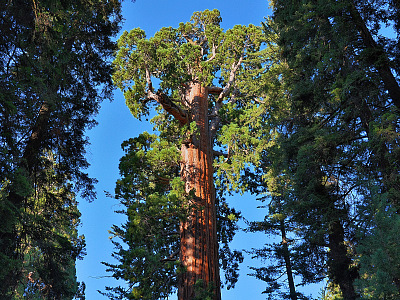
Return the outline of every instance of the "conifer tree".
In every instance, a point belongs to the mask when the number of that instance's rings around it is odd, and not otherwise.
[[[84,241],[75,234],[79,219],[79,213],[76,207],[75,192],[80,191],[83,197],[91,200],[94,196],[93,185],[95,181],[83,171],[88,165],[85,156],[85,147],[88,143],[84,131],[95,124],[94,117],[102,99],[111,97],[111,65],[107,60],[111,55],[115,45],[110,39],[118,30],[118,25],[121,18],[120,1],[79,1],[18,0],[14,1],[1,1],[0,6],[0,166],[0,217],[2,221],[0,228],[0,294],[3,299],[11,299],[23,295],[25,287],[29,294],[48,299],[71,299],[78,288],[75,276],[75,259],[83,253]]]
[[[234,257],[241,259],[238,253],[229,251],[225,245],[218,250],[218,239],[225,244],[232,239],[231,229],[239,214],[227,206],[222,197],[216,198],[213,161],[218,170],[230,170],[217,174],[222,190],[239,187],[234,180],[247,161],[258,160],[249,154],[259,143],[255,137],[252,142],[248,132],[259,120],[261,100],[255,92],[269,59],[267,50],[260,52],[260,46],[265,38],[260,27],[237,25],[225,32],[220,28],[221,17],[217,10],[194,13],[189,23],[180,23],[178,28],[163,28],[150,38],[139,28],[124,33],[118,41],[119,48],[115,61],[114,82],[124,93],[127,104],[134,116],[139,119],[148,114],[152,104],[157,106],[157,114],[153,121],[156,129],[160,134],[159,138],[144,134],[124,145],[129,149],[120,166],[123,178],[118,182],[116,196],[121,198],[127,207],[128,222],[121,228],[114,228],[114,233],[129,245],[128,249],[117,243],[120,265],[109,265],[117,278],[123,278],[130,283],[130,289],[114,288],[108,294],[137,299],[158,299],[164,297],[178,287],[178,299],[220,299],[219,252],[222,265],[226,267],[230,281],[236,280]],[[247,155],[236,155],[236,162],[231,159],[239,147],[226,147],[238,140],[246,146]],[[159,89],[155,85],[155,78],[160,80]],[[150,182],[144,184],[144,178]]]
[[[280,174],[287,176],[291,195],[285,199],[285,210],[298,225],[303,242],[315,255],[323,258],[313,263],[327,266],[324,272],[328,276],[331,286],[338,287],[342,299],[356,299],[360,297],[375,299],[398,298],[398,265],[388,268],[387,261],[395,260],[397,255],[389,245],[382,242],[382,233],[386,225],[383,219],[391,219],[397,224],[395,213],[398,209],[398,80],[398,45],[392,34],[398,34],[398,5],[393,1],[347,1],[272,1],[274,11],[272,28],[278,37],[277,44],[281,48],[282,58],[288,65],[290,72],[283,75],[289,100],[288,115],[276,123],[280,138],[278,142],[284,163],[279,166]],[[381,30],[386,25],[393,31],[384,37]],[[371,253],[386,253],[385,259],[378,259]],[[273,170],[274,166],[268,165],[265,170]]]

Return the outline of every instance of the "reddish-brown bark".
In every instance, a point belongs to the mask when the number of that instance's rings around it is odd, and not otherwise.
[[[194,285],[201,280],[206,288],[212,286],[214,290],[213,300],[220,300],[220,282],[218,260],[218,250],[216,224],[215,191],[213,183],[212,144],[209,136],[208,119],[208,90],[197,82],[193,82],[187,90],[187,100],[190,107],[190,120],[196,122],[197,132],[193,133],[191,141],[181,145],[182,160],[181,165],[181,176],[186,185],[186,192],[195,192],[189,204],[189,213],[187,219],[181,223],[181,246],[180,257],[185,270],[181,275],[178,293],[178,300],[190,300],[196,298]]]

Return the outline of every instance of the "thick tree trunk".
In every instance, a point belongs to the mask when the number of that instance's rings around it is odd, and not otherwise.
[[[192,140],[182,145],[181,150],[182,157],[181,174],[183,180],[186,184],[186,192],[194,194],[189,206],[189,213],[187,219],[181,223],[181,246],[180,257],[185,270],[181,275],[178,292],[178,300],[184,300],[201,299],[204,295],[201,290],[205,292],[207,288],[213,288],[213,300],[220,300],[220,282],[218,262],[218,250],[216,224],[215,192],[213,182],[212,149],[212,144],[209,136],[208,119],[208,93],[206,88],[202,87],[200,83],[195,82],[190,85],[187,95],[187,100],[191,108],[190,120],[196,122],[197,132],[192,133]]]
[[[329,233],[329,258],[328,263],[329,271],[331,275],[334,282],[338,284],[341,291],[344,300],[353,300],[357,299],[357,295],[354,288],[354,282],[357,277],[357,273],[351,269],[351,260],[347,254],[347,248],[344,242],[344,229],[340,221],[336,220],[330,224]]]

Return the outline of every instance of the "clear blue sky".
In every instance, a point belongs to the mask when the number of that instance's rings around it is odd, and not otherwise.
[[[90,204],[81,199],[79,207],[82,214],[82,225],[79,233],[86,235],[87,249],[87,254],[83,261],[79,261],[77,265],[78,280],[86,282],[86,300],[107,299],[96,292],[108,285],[114,285],[115,281],[105,271],[102,261],[113,262],[111,255],[113,248],[110,238],[109,230],[113,224],[121,224],[124,220],[122,216],[113,212],[119,209],[117,201],[106,197],[104,191],[113,192],[118,175],[118,163],[123,154],[120,145],[125,140],[136,136],[145,130],[150,131],[151,127],[148,123],[135,120],[125,105],[121,92],[116,91],[113,103],[104,102],[97,118],[99,125],[88,132],[91,143],[87,157],[92,166],[88,170],[91,177],[97,178],[99,182],[96,187],[98,199]],[[193,1],[171,0],[137,0],[133,3],[129,0],[125,0],[123,7],[123,14],[125,19],[121,33],[125,30],[130,30],[137,27],[144,29],[148,38],[161,28],[168,26],[177,27],[179,23],[189,21],[193,12],[216,8],[220,10],[223,21],[222,26],[226,30],[237,24],[247,25],[251,23],[258,25],[270,14],[268,0],[211,0]],[[258,263],[247,257],[241,267],[241,275],[235,289],[221,292],[223,300],[237,300],[244,299],[259,300],[267,298],[261,294],[265,287],[264,283],[252,277],[246,276],[250,271],[247,266]],[[242,211],[246,218],[252,220],[259,220],[263,218],[265,212],[255,208],[259,204],[253,197],[246,195],[242,196],[238,195],[230,200],[231,205]],[[262,246],[266,242],[267,236],[260,234],[256,235],[239,233],[233,243],[233,248],[240,249]]]

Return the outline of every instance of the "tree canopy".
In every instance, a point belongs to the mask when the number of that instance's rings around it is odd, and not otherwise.
[[[15,0],[0,2],[0,241],[0,296],[5,299],[84,299],[85,284],[77,281],[74,263],[85,255],[85,238],[77,234],[81,215],[77,207],[77,194],[90,201],[95,198],[94,185],[97,180],[86,174],[86,131],[96,124],[95,116],[103,99],[111,99],[114,86],[120,89],[133,116],[140,120],[151,118],[153,133],[145,132],[124,142],[114,197],[121,203],[126,222],[112,227],[115,263],[104,262],[114,278],[124,281],[120,286],[108,287],[101,293],[111,299],[165,299],[176,292],[179,300],[209,299],[221,300],[221,287],[233,288],[238,280],[243,251],[230,248],[230,244],[239,228],[239,219],[247,223],[246,233],[263,232],[269,237],[261,249],[243,249],[253,259],[262,259],[263,265],[251,265],[252,275],[266,283],[264,294],[267,299],[312,299],[299,286],[327,281],[319,299],[398,299],[400,292],[399,241],[400,183],[399,166],[400,52],[400,5],[394,0],[270,1],[273,14],[261,25],[236,25],[227,31],[221,28],[222,19],[219,10],[195,12],[189,21],[174,27],[163,27],[150,38],[139,28],[123,32],[117,43],[112,41],[122,19],[121,1]],[[260,199],[266,217],[261,220],[245,220],[240,212],[230,206],[229,199],[235,192],[249,192]]]
[[[266,38],[260,27],[252,25],[247,26],[237,25],[224,32],[220,26],[221,18],[218,10],[200,12],[195,12],[189,22],[179,24],[178,28],[162,28],[151,38],[146,37],[144,31],[138,28],[123,33],[118,42],[119,47],[114,63],[115,67],[114,82],[124,93],[127,104],[135,118],[147,117],[154,104],[157,115],[151,120],[159,137],[145,133],[125,143],[126,155],[121,161],[120,167],[122,178],[117,184],[116,195],[127,208],[128,222],[121,227],[114,227],[113,232],[129,245],[126,250],[118,241],[116,256],[121,263],[117,265],[109,265],[115,277],[124,279],[129,282],[129,289],[110,288],[110,297],[142,298],[152,299],[165,297],[178,287],[178,299],[220,299],[219,264],[225,269],[225,278],[229,288],[237,281],[237,262],[242,260],[240,252],[229,250],[228,244],[232,239],[240,213],[228,207],[224,197],[227,186],[236,189],[243,186],[237,180],[245,163],[257,162],[255,155],[248,155],[253,147],[262,147],[250,133],[256,126],[261,126],[256,112],[262,105],[262,99],[257,92],[271,65],[272,56],[270,49],[260,49]],[[218,184],[215,191],[214,183],[217,179]],[[244,145],[247,149],[242,149],[238,144]],[[214,174],[214,168],[220,171]]]
[[[41,0],[2,1],[0,5],[0,60],[0,215],[2,222],[0,229],[0,261],[2,268],[0,272],[0,293],[3,299],[19,299],[23,297],[37,297],[34,299],[70,299],[79,294],[75,273],[75,260],[84,254],[85,243],[83,237],[78,237],[77,230],[80,214],[76,206],[75,193],[80,191],[83,197],[92,200],[94,196],[93,185],[95,181],[84,170],[88,165],[85,155],[85,146],[89,143],[84,132],[95,124],[94,117],[102,100],[111,97],[112,90],[110,57],[115,47],[110,38],[119,30],[118,25],[121,19],[120,1],[51,1]]]
[[[311,280],[322,279],[321,273],[328,278],[331,296],[341,299],[394,299],[398,297],[398,265],[388,266],[386,262],[395,260],[397,256],[389,245],[397,240],[382,222],[382,218],[397,224],[398,200],[398,95],[398,46],[395,37],[398,33],[398,5],[392,1],[300,1],[272,1],[274,12],[268,29],[277,35],[277,44],[281,50],[281,59],[286,62],[289,71],[283,74],[288,106],[287,115],[278,120],[276,146],[265,153],[262,173],[267,174],[266,190],[275,197],[271,204],[273,218],[276,211],[276,197],[280,198],[280,210],[292,231],[292,260],[299,262],[305,252],[309,257],[307,269],[319,271],[310,275],[299,269],[299,273],[305,278],[309,275]],[[253,224],[253,229],[267,230],[266,224]],[[382,232],[387,232],[385,243],[382,239]],[[390,32],[385,37],[384,28]],[[381,260],[377,262],[378,252]]]

